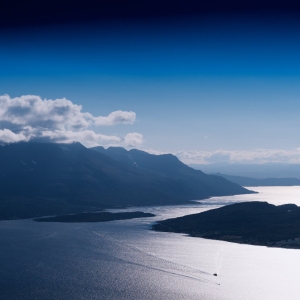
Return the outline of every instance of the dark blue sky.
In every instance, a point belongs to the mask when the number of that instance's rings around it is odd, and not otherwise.
[[[106,115],[115,110],[135,111],[138,120],[132,125],[95,128],[96,133],[123,135],[130,131],[140,133],[145,137],[141,148],[162,151],[207,151],[212,153],[220,149],[231,151],[256,151],[260,149],[295,151],[300,147],[298,132],[300,125],[300,81],[300,25],[296,15],[288,14],[278,15],[216,14],[212,15],[191,16],[187,18],[166,18],[148,21],[124,20],[88,23],[60,24],[14,28],[1,32],[0,63],[0,94],[8,94],[12,97],[31,94],[50,99],[65,98],[83,106],[83,110],[98,115]]]

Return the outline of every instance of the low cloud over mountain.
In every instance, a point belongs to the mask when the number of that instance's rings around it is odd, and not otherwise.
[[[82,112],[82,105],[77,105],[64,98],[55,100],[47,99],[42,99],[41,97],[33,95],[26,95],[19,97],[11,98],[7,95],[2,95],[0,99],[0,143],[4,144],[22,141],[37,141],[66,143],[78,141],[87,146],[108,145],[136,146],[141,144],[143,140],[143,136],[138,133],[129,133],[123,137],[115,135],[104,135],[94,131],[89,127],[106,126],[111,126],[121,124],[132,124],[136,121],[136,116],[135,112],[129,111],[114,111],[106,116],[95,116],[88,112]]]

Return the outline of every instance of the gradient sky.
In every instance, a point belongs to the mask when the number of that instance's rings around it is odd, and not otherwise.
[[[300,23],[294,15],[257,17],[241,15],[229,16],[215,16],[155,20],[150,22],[134,21],[108,21],[103,23],[65,24],[61,26],[26,27],[1,31],[0,62],[0,95],[8,94],[12,98],[24,95],[38,95],[43,99],[58,99],[64,97],[76,104],[83,106],[82,110],[97,116],[106,116],[117,110],[136,112],[136,120],[133,124],[98,127],[91,127],[95,132],[105,135],[124,136],[130,132],[143,134],[143,143],[137,146],[141,149],[174,153],[187,162],[237,161],[258,162],[276,161],[300,163],[300,139],[299,135],[300,121]]]

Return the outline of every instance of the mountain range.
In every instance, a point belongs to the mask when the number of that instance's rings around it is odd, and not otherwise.
[[[261,179],[268,178],[296,178],[300,179],[300,164],[282,163],[227,163],[212,163],[210,164],[192,164],[188,165],[195,169],[199,169],[206,173],[211,174],[220,173],[230,175],[247,177],[252,178],[257,178]]]
[[[134,149],[129,151],[122,148],[111,148],[105,149],[101,147],[87,148],[80,143],[64,144],[23,142],[10,144],[0,147],[0,219],[7,219],[26,218],[53,215],[60,215],[85,211],[95,211],[107,208],[131,206],[184,204],[191,200],[196,200],[214,196],[252,193],[246,189],[219,176],[205,174],[201,171],[193,169],[184,164],[171,154],[161,155],[154,155]]]
[[[221,176],[223,177],[230,181],[238,184],[242,186],[250,187],[261,186],[300,186],[300,179],[296,178],[262,178],[264,179],[256,178],[252,178],[240,176],[229,175],[218,173],[213,174],[216,175]]]

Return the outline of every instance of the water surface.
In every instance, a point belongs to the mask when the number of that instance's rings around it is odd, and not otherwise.
[[[194,204],[181,206],[147,207],[131,208],[126,211],[138,210],[156,214],[156,218],[147,218],[90,224],[44,223],[37,223],[30,220],[0,221],[0,299],[179,299],[299,299],[300,257],[300,250],[270,248],[259,246],[243,245],[190,237],[173,233],[156,232],[149,230],[153,221],[199,212],[217,207],[224,203],[259,200],[275,204],[294,203],[300,205],[300,187],[254,187],[259,194],[225,197],[216,197],[203,201],[204,205]],[[217,273],[217,278],[212,274]]]

